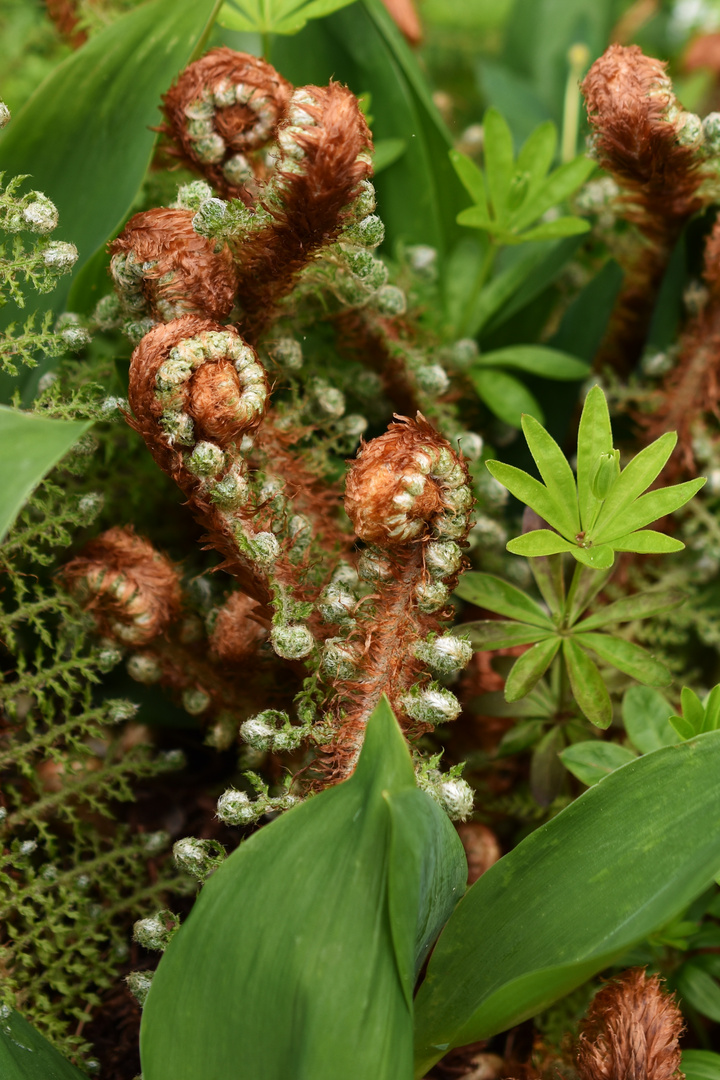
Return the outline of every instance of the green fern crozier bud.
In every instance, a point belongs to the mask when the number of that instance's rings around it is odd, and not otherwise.
[[[449,601],[450,595],[450,589],[440,581],[428,581],[419,583],[415,589],[415,598],[419,612],[426,614],[433,614],[446,606]]]
[[[218,842],[210,840],[203,840],[190,837],[186,837],[177,841],[173,847],[173,856],[178,868],[199,880],[204,880],[223,863],[226,853]]]
[[[435,726],[453,721],[458,717],[461,711],[460,703],[453,693],[437,684],[432,683],[422,689],[415,688],[401,697],[401,705],[410,718],[422,723]]]
[[[444,368],[439,364],[426,364],[415,369],[415,378],[419,388],[424,392],[433,397],[437,396],[441,396],[447,392],[450,384],[448,376]]]
[[[30,198],[33,200],[24,207],[22,213],[26,228],[34,233],[45,234],[52,232],[58,225],[59,215],[54,203],[41,192],[32,192]]]
[[[386,285],[379,288],[372,298],[372,303],[381,314],[391,317],[405,315],[407,304],[405,294],[398,286]]]
[[[78,258],[78,251],[74,244],[66,242],[56,241],[48,244],[42,252],[42,258],[45,266],[59,273],[66,273],[71,271]]]
[[[256,808],[247,793],[232,788],[225,791],[217,801],[217,817],[226,824],[232,826],[246,826],[254,823],[258,816]]]
[[[183,691],[182,698],[183,709],[191,715],[196,716],[200,715],[207,710],[211,703],[211,697],[206,691],[200,688],[188,688]]]
[[[266,710],[247,720],[240,726],[240,736],[246,743],[255,749],[268,752],[272,750],[278,724],[283,725],[289,724],[289,717],[287,713],[275,710]]]
[[[141,971],[133,971],[125,977],[125,981],[128,988],[138,1002],[141,1007],[144,1005],[151,987],[153,972]]]
[[[271,640],[274,650],[280,657],[290,660],[302,659],[311,653],[315,644],[314,638],[308,627],[303,624],[286,624],[274,626],[271,631]]]
[[[440,579],[453,575],[460,570],[462,563],[462,552],[458,544],[453,541],[434,541],[427,544],[424,549],[426,569],[433,578]]]
[[[162,666],[155,656],[150,653],[135,653],[128,660],[126,665],[128,674],[136,681],[144,685],[150,685],[159,682],[162,677]]]
[[[164,951],[172,937],[179,927],[180,923],[179,918],[168,910],[163,910],[150,917],[138,920],[133,925],[133,939],[143,947],[149,950]]]
[[[273,533],[269,532],[258,532],[250,540],[250,546],[252,557],[258,564],[264,567],[271,567],[277,559],[280,553],[280,546],[277,539]]]
[[[414,649],[414,654],[432,669],[436,674],[444,676],[450,675],[466,666],[472,657],[473,653],[472,647],[468,641],[448,633],[428,641],[418,643]]]
[[[372,582],[381,582],[390,580],[392,576],[392,564],[386,557],[379,552],[372,549],[366,549],[362,554],[358,562],[358,576],[364,580]]]
[[[175,206],[180,209],[199,210],[202,204],[213,197],[213,191],[210,185],[203,181],[197,180],[184,185],[179,186]]]
[[[324,622],[342,624],[347,623],[352,619],[357,600],[353,593],[339,582],[333,582],[325,588],[317,608]]]
[[[590,476],[590,488],[593,495],[600,500],[605,500],[620,474],[620,452],[616,448],[608,453],[601,453],[595,463]]]
[[[464,780],[460,778],[452,778],[444,781],[436,785],[434,795],[451,820],[464,820],[473,812],[474,794],[472,787]]]
[[[702,122],[702,127],[704,139],[708,150],[712,155],[716,155],[720,150],[720,113],[716,112],[712,112],[705,117]]]
[[[357,657],[354,651],[339,638],[328,638],[324,644],[321,659],[322,670],[328,677],[343,680],[352,679],[356,673],[357,667]]]
[[[195,475],[201,478],[215,476],[222,471],[225,465],[225,454],[221,448],[214,443],[207,441],[202,441],[197,443],[186,462],[187,468]]]
[[[0,130],[7,125],[11,118],[11,114],[9,109],[5,103],[0,100]]]

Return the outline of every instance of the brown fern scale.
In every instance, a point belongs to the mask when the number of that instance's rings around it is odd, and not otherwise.
[[[303,104],[303,109],[317,121],[316,126],[309,127],[295,139],[305,154],[300,172],[278,171],[283,181],[282,206],[260,199],[261,205],[272,217],[272,222],[249,238],[240,251],[238,300],[244,314],[239,323],[247,340],[254,342],[273,318],[278,302],[291,291],[299,273],[322,247],[336,239],[343,227],[346,216],[343,212],[358,194],[360,182],[373,174],[369,162],[357,159],[360,153],[373,149],[371,136],[354,94],[347,88],[333,81],[326,87],[304,87],[318,105]]]
[[[237,153],[245,154],[256,178],[261,181],[268,172],[260,157],[252,152],[276,138],[278,124],[284,117],[292,90],[291,86],[270,64],[259,58],[224,47],[212,50],[186,68],[163,98],[166,122],[159,130],[171,138],[174,144],[168,151],[194,171],[200,171],[224,198],[240,198],[250,205],[254,199],[246,185],[231,184],[223,171],[223,163]],[[249,136],[257,120],[250,105],[238,103],[215,109],[215,128],[227,146],[222,162],[208,163],[199,159],[196,148],[197,138],[189,131],[186,110],[203,97],[228,84],[235,86],[242,85],[254,89],[252,96],[266,98],[274,114],[274,123],[263,143],[258,144]]]
[[[86,545],[83,552],[64,566],[61,573],[63,583],[93,615],[101,633],[133,645],[143,645],[164,632],[180,613],[181,596],[178,572],[169,559],[156,551],[148,540],[135,534],[130,527],[113,527]]]
[[[673,996],[664,991],[658,975],[647,976],[644,969],[635,967],[605,986],[594,998],[582,1027],[577,1050],[577,1068],[579,1080],[684,1080],[684,1075],[680,1070],[681,1057],[679,1039],[684,1027],[682,1016]]]
[[[199,235],[192,227],[193,212],[185,209],[157,208],[135,214],[118,238],[108,247],[111,255],[133,253],[137,263],[155,263],[154,267],[144,273],[142,287],[150,311],[154,318],[166,321],[157,306],[160,301],[173,306],[178,314],[195,314],[219,320],[227,319],[233,306],[236,283],[232,256],[226,244],[217,252],[214,243]]]
[[[636,413],[634,417],[643,431],[643,441],[649,443],[667,431],[677,430],[679,454],[674,455],[662,473],[666,481],[684,476],[694,477],[697,473],[692,444],[694,425],[708,414],[720,420],[720,217],[716,222],[706,242],[703,275],[709,291],[708,300],[688,324],[680,339],[680,353],[677,363],[665,377],[657,395],[658,405],[650,415]]]
[[[671,253],[685,222],[704,204],[697,192],[706,176],[696,148],[679,144],[677,122],[668,118],[668,110],[676,104],[664,63],[644,55],[639,47],[613,44],[592,66],[581,87],[586,100],[589,120],[595,132],[599,164],[613,175],[623,190],[620,202],[621,214],[636,226],[645,241],[626,271],[626,279],[597,365],[609,364],[619,371],[627,371],[639,357],[658,290]]]

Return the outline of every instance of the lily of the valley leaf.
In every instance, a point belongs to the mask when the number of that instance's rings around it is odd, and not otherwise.
[[[565,456],[556,442],[532,416],[523,415],[522,426],[528,445],[544,483],[538,481],[524,471],[499,461],[488,461],[487,466],[492,475],[518,499],[533,509],[551,527],[531,531],[510,541],[506,548],[513,553],[529,557],[550,555],[568,551],[580,563],[596,569],[606,569],[613,565],[615,552],[668,553],[680,550],[685,546],[679,541],[644,526],[682,507],[706,482],[702,478],[648,492],[647,488],[656,480],[667,462],[677,441],[677,434],[669,431],[637,454],[621,472],[618,452],[612,445],[612,433],[606,399],[600,387],[596,386],[587,395],[579,427],[577,483]]]

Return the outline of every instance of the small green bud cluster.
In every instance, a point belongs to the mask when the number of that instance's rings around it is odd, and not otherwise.
[[[702,132],[705,143],[709,153],[714,156],[720,153],[720,113],[716,112],[711,112],[702,120]]]
[[[335,581],[329,584],[323,592],[318,603],[318,610],[324,622],[348,626],[354,622],[353,616],[357,603],[357,599],[353,592],[341,582]]]
[[[201,180],[195,180],[187,184],[178,186],[177,196],[173,208],[183,209],[197,211],[199,210],[203,202],[213,197],[213,190],[209,184]]]
[[[319,423],[325,423],[338,420],[343,416],[346,406],[346,399],[342,391],[331,385],[326,379],[316,378],[310,381],[308,388],[308,393],[305,411],[309,417]]]
[[[218,841],[187,837],[176,841],[173,847],[173,856],[178,868],[194,877],[202,882],[222,864],[226,856],[226,852]]]
[[[470,338],[464,338],[456,341],[447,348],[444,352],[444,358],[449,366],[454,370],[461,372],[468,371],[477,360],[479,355],[479,350],[476,342]]]
[[[84,326],[80,315],[70,312],[66,312],[59,317],[54,328],[60,335],[66,346],[73,352],[79,351],[89,345],[91,338],[89,330]]]
[[[22,195],[16,194],[20,185],[26,177],[19,176],[9,182],[4,193],[0,193],[0,229],[11,234],[25,231],[41,235],[47,235],[57,227],[59,218],[57,209],[54,204],[43,192],[31,191]]]
[[[168,910],[163,910],[150,917],[138,920],[134,923],[133,932],[133,940],[148,950],[164,951],[180,925],[180,918]]]
[[[358,576],[364,580],[374,583],[388,581],[393,577],[392,565],[388,558],[379,550],[369,546],[362,554],[358,562]]]
[[[105,701],[105,714],[108,721],[113,724],[118,724],[126,722],[134,718],[138,711],[139,707],[137,704],[124,699],[113,699]]]
[[[228,201],[210,196],[201,202],[193,218],[192,225],[195,232],[208,239],[222,241],[232,238],[244,238],[265,221],[262,212],[254,213],[240,200],[234,199]]]
[[[315,640],[311,631],[304,623],[276,623],[272,628],[270,637],[272,645],[277,655],[288,660],[299,660],[309,655],[315,647]]]
[[[198,716],[202,714],[207,710],[211,703],[211,696],[205,690],[200,687],[189,687],[184,690],[182,696],[182,704],[186,712],[192,716]]]
[[[321,654],[321,667],[324,674],[331,679],[349,680],[355,676],[357,669],[358,657],[354,649],[341,638],[334,637],[326,639]]]
[[[420,723],[427,724],[433,727],[453,721],[458,717],[461,711],[461,704],[452,692],[436,683],[432,682],[423,687],[416,686],[401,697],[401,703],[404,710],[410,718]]]
[[[162,829],[154,832],[143,834],[141,838],[142,849],[148,856],[153,857],[165,851],[170,841],[170,834]]]
[[[429,667],[437,676],[448,676],[465,667],[471,660],[473,653],[472,647],[467,639],[457,637],[450,632],[439,636],[430,635],[426,641],[417,643],[414,649],[414,655]]]
[[[160,661],[150,652],[138,652],[132,654],[127,661],[126,668],[131,678],[144,685],[153,685],[161,680],[163,671]]]
[[[217,817],[227,825],[236,826],[247,826],[253,824],[266,814],[289,810],[301,800],[287,792],[274,797],[263,791],[253,801],[247,793],[231,788],[224,792],[217,804]]]
[[[418,787],[429,795],[447,814],[451,820],[464,820],[473,812],[474,794],[472,787],[460,776],[463,765],[455,766],[445,774],[433,767],[438,758],[433,758],[430,762],[422,763],[416,773]]]
[[[135,971],[128,974],[125,978],[126,985],[138,1002],[141,1007],[144,1005],[151,987],[153,971]]]
[[[246,477],[244,464],[235,462],[230,467],[222,479],[210,485],[210,499],[223,509],[229,510],[235,509],[247,503],[250,496],[250,486]]]
[[[303,355],[301,343],[294,338],[286,336],[277,339],[266,346],[271,359],[282,368],[289,371],[298,371],[303,365]]]
[[[155,760],[158,766],[164,771],[177,771],[186,767],[187,763],[186,755],[183,750],[178,748],[160,751],[156,756]]]
[[[4,128],[11,119],[11,114],[9,109],[5,103],[0,99],[0,129]]]

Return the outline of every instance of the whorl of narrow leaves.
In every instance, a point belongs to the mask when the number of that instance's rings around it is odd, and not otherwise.
[[[181,597],[178,573],[170,561],[154,549],[149,541],[136,535],[130,528],[113,527],[85,546],[82,553],[63,567],[62,578],[69,590],[93,614],[100,629],[106,636],[115,637],[126,644],[140,645],[150,641],[164,630],[179,614]]]
[[[236,197],[251,201],[248,185],[265,177],[268,167],[259,151],[275,139],[278,125],[285,115],[292,90],[291,85],[269,64],[258,58],[223,47],[212,50],[184,70],[178,80],[163,98],[167,124],[161,129],[173,139],[175,146],[171,151],[193,169],[201,171],[223,197]]]
[[[647,976],[644,969],[636,968],[628,971],[602,989],[594,998],[582,1027],[577,1052],[577,1067],[580,1080],[681,1080],[679,1038],[684,1026],[681,1012],[672,995],[664,991],[657,975]]]

